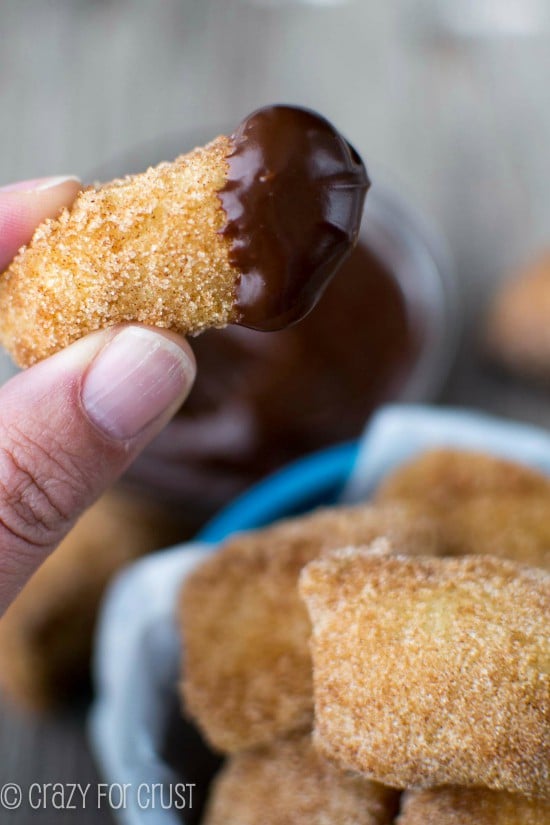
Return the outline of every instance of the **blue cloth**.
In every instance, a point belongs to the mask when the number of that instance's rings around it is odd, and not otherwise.
[[[385,475],[424,450],[439,447],[450,447],[486,452],[532,466],[550,475],[550,434],[529,425],[515,423],[465,410],[414,405],[386,406],[372,418],[360,441],[337,445],[294,462],[256,485],[225,508],[203,528],[196,539],[203,542],[216,543],[236,532],[259,528],[278,519],[298,514],[318,506],[337,502],[354,503],[369,497]]]

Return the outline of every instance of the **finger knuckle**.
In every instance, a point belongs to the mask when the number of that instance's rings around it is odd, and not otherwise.
[[[30,545],[45,547],[52,543],[70,521],[77,501],[81,498],[86,487],[86,481],[78,469],[78,465],[62,446],[50,439],[47,447],[28,435],[13,428],[9,433],[0,433],[0,525],[14,537]]]

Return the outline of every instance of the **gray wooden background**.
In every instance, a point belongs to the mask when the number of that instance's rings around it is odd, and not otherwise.
[[[357,0],[348,2],[271,0],[0,0],[0,183],[49,174],[75,173],[87,178],[101,168],[124,173],[132,157],[153,160],[164,140],[175,148],[189,130],[208,135],[222,124],[234,125],[250,110],[269,101],[289,101],[317,108],[337,123],[366,157],[372,178],[387,177],[437,226],[451,249],[466,307],[467,325],[475,325],[493,284],[512,267],[550,243],[550,9],[547,0],[460,0]],[[97,781],[84,744],[81,719],[32,719],[7,708],[0,712],[0,782]],[[469,337],[444,399],[546,423],[548,404],[545,394],[517,387],[481,370]],[[72,813],[22,811],[0,815],[1,823],[109,822],[108,813],[88,810]]]

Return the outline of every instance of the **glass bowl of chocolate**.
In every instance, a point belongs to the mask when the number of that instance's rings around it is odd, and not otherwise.
[[[190,397],[175,419],[130,469],[125,480],[178,508],[184,531],[190,535],[218,509],[263,476],[301,456],[330,445],[357,438],[375,409],[389,401],[428,401],[436,397],[450,369],[457,340],[458,310],[448,264],[422,225],[398,197],[375,185],[369,194],[359,243],[331,282],[314,310],[302,322],[280,331],[267,333],[236,326],[204,333],[191,341],[198,363],[198,377]]]

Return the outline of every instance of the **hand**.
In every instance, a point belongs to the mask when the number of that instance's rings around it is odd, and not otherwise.
[[[188,395],[195,376],[194,357],[186,341],[174,334],[133,324],[97,332],[14,377],[0,389],[0,615],[34,571],[72,527],[80,514],[112,484],[145,446],[160,431]],[[70,205],[80,188],[78,181],[69,177],[22,182],[0,190],[0,272],[5,269],[21,245],[29,241],[36,225],[47,217],[55,216],[63,205]]]

